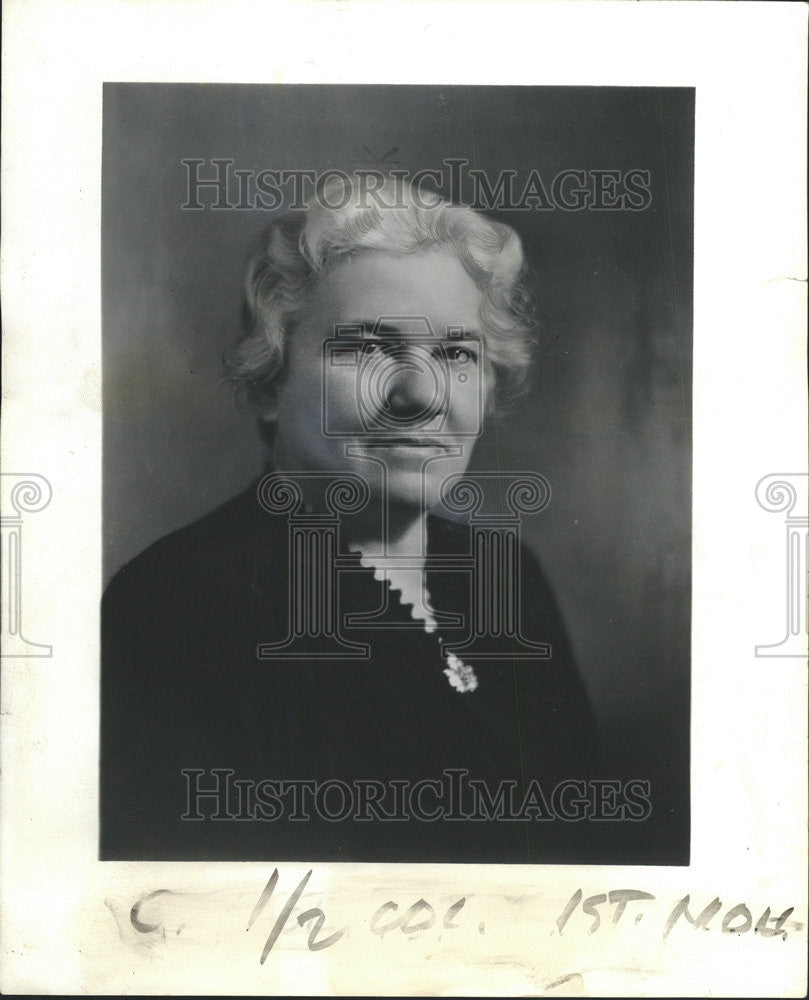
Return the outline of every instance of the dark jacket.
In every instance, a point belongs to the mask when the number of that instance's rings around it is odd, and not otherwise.
[[[572,824],[543,814],[541,803],[527,817],[509,818],[533,782],[548,797],[559,780],[587,779],[595,749],[595,725],[554,597],[536,561],[524,547],[520,553],[523,630],[528,638],[551,645],[551,658],[516,660],[508,656],[472,662],[480,687],[464,694],[449,685],[438,637],[417,626],[394,594],[375,628],[350,630],[350,639],[370,647],[369,659],[258,659],[257,647],[284,639],[289,629],[289,562],[287,520],[263,511],[251,489],[198,522],[157,542],[119,572],[106,591],[102,614],[101,857],[106,859],[177,860],[195,859],[496,862],[579,861]],[[371,611],[385,604],[385,586],[358,563],[340,577],[341,613]],[[439,568],[427,574],[434,608],[469,615],[470,573]],[[430,516],[428,554],[468,554],[469,527]],[[277,781],[313,782],[314,792],[300,789],[299,820],[288,798],[278,816]],[[448,782],[482,781],[473,799],[439,795]],[[461,637],[446,628],[439,633],[445,645]],[[195,794],[218,789],[218,797]]]

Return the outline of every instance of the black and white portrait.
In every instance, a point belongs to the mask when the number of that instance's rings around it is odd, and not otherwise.
[[[105,590],[102,613],[100,857],[109,860],[280,860],[685,865],[689,860],[693,90],[640,88],[106,84],[104,90],[102,234]]]

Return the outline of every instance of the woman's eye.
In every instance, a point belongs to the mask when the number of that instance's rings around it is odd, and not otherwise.
[[[476,364],[478,359],[477,353],[469,347],[460,345],[449,345],[444,348],[444,355],[449,361],[459,364]]]

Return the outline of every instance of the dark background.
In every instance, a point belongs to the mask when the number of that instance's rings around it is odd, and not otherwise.
[[[646,211],[512,211],[492,214],[513,225],[523,238],[543,326],[537,374],[525,404],[511,415],[495,414],[472,462],[476,467],[535,470],[549,478],[554,494],[549,508],[524,523],[525,539],[539,554],[560,601],[615,771],[652,779],[655,814],[672,845],[687,845],[690,659],[691,353],[694,92],[690,89],[594,88],[107,84],[104,89],[102,268],[103,288],[105,580],[150,542],[200,516],[243,489],[262,469],[262,451],[251,414],[237,407],[221,377],[221,353],[239,334],[242,274],[251,240],[277,213],[250,210],[186,211],[186,158],[233,158],[236,169],[353,169],[396,147],[395,166],[409,170],[440,167],[445,157],[464,157],[493,178],[502,169],[539,170],[547,187],[560,169],[650,170],[653,203]]]

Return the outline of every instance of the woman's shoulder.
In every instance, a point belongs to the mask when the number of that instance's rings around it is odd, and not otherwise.
[[[228,500],[197,520],[158,539],[120,568],[112,578],[105,592],[104,603],[108,606],[120,599],[130,599],[138,593],[176,595],[181,590],[202,586],[225,575],[230,578],[248,568],[257,530],[267,530],[264,521],[268,516],[259,508],[255,487],[251,487],[240,494]]]

